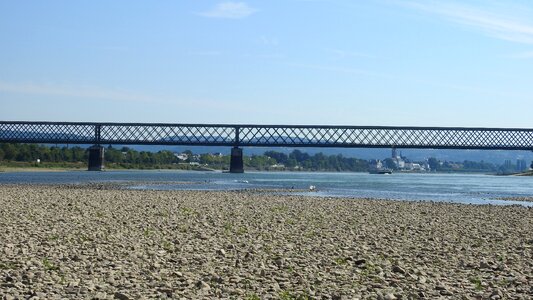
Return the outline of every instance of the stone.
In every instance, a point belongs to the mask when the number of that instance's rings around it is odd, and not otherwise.
[[[133,299],[131,298],[127,295],[121,292],[115,292],[114,295],[114,299],[124,300],[128,300]]]
[[[196,283],[196,287],[201,290],[209,290],[211,288],[209,284],[203,281],[199,281]]]
[[[395,294],[390,293],[389,293],[385,295],[384,298],[386,300],[394,300],[398,298],[394,295]]]
[[[284,266],[285,262],[285,260],[283,258],[279,257],[275,259],[274,262],[276,266],[280,267],[280,268]]]
[[[491,266],[486,260],[482,260],[480,263],[479,267],[483,269],[487,269],[491,268]]]
[[[1,286],[5,288],[15,288],[16,286],[14,283],[10,282],[6,283],[3,283]]]
[[[223,283],[223,278],[220,276],[216,274],[215,274],[211,276],[211,281],[213,282],[220,283],[218,284]]]
[[[397,265],[395,265],[392,267],[392,271],[396,273],[404,274],[407,272],[404,269]]]

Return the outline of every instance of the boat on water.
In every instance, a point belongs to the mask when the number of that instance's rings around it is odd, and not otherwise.
[[[391,174],[394,172],[390,169],[382,168],[384,169],[369,169],[368,173],[369,172],[371,174]]]

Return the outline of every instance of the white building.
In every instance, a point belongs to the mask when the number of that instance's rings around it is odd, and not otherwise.
[[[186,153],[174,153],[174,156],[178,158],[178,159],[182,161],[186,161],[188,158],[188,154]]]

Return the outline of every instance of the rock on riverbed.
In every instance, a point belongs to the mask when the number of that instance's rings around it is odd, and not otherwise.
[[[83,187],[29,186],[0,186],[0,299],[131,299],[176,298],[294,299],[300,296],[321,299],[371,298],[376,299],[457,299],[532,299],[533,293],[533,209],[519,206],[487,206],[360,199],[340,199],[269,195],[265,193],[185,191],[139,191]]]

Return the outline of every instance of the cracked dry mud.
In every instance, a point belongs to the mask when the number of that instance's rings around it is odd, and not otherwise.
[[[519,206],[464,205],[426,202],[409,202],[362,199],[343,199],[272,195],[248,192],[164,191],[140,191],[89,187],[0,185],[0,299],[220,299],[420,299],[531,299],[533,295],[533,209]]]

